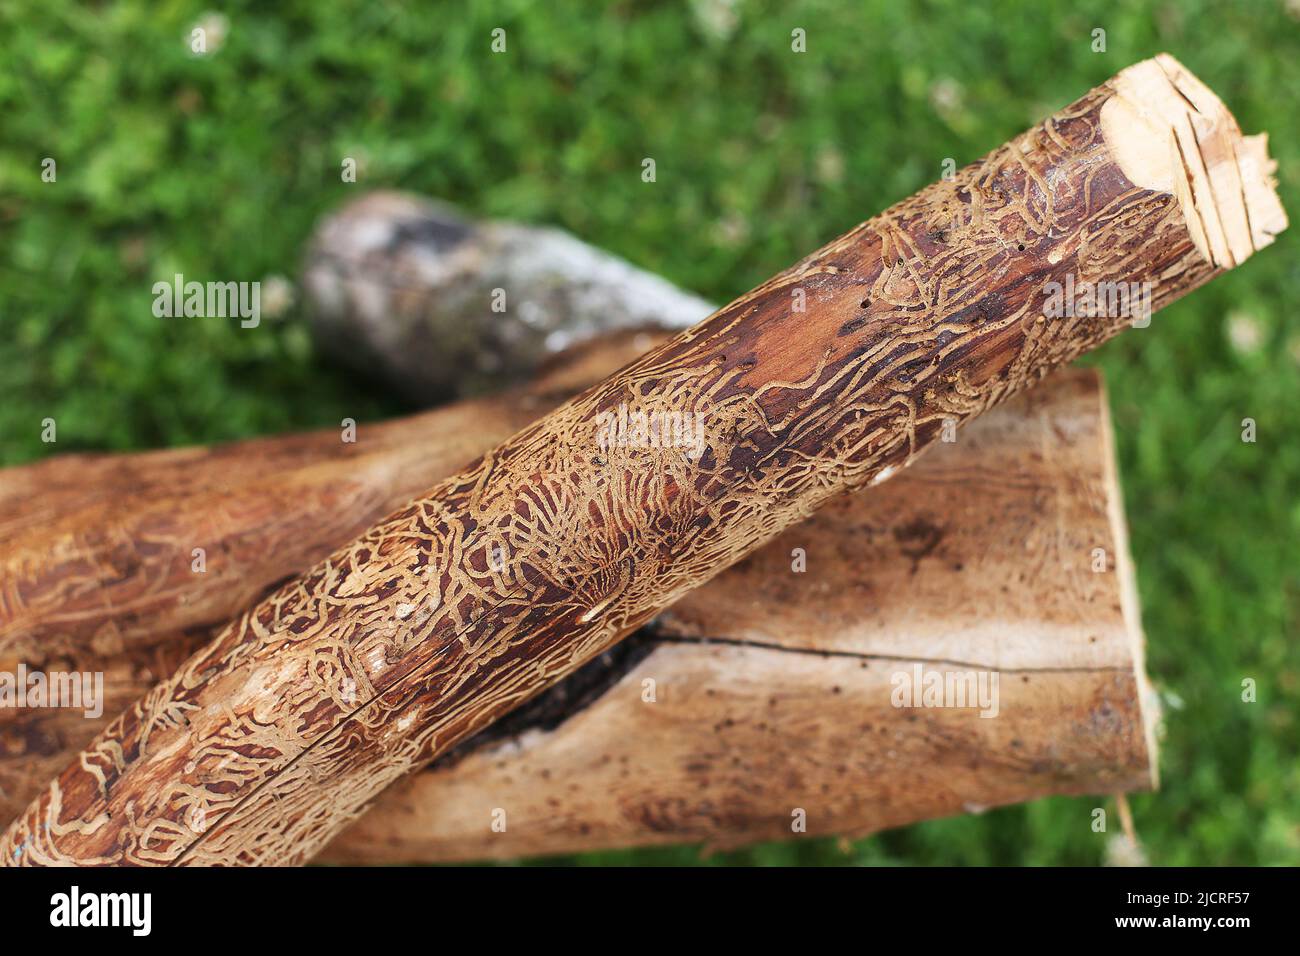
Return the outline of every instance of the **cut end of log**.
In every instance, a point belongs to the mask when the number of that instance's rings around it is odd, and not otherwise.
[[[1175,58],[1163,53],[1122,70],[1111,82],[1116,94],[1102,108],[1102,131],[1121,169],[1134,186],[1176,194],[1198,252],[1217,268],[1231,269],[1268,244],[1289,224],[1277,193],[1276,162],[1268,156],[1266,134],[1245,137],[1224,103]]]
[[[1100,426],[1099,431],[1104,447],[1102,458],[1105,486],[1107,490],[1106,505],[1115,555],[1119,604],[1130,649],[1136,692],[1135,696],[1145,750],[1149,789],[1159,789],[1158,730],[1161,716],[1159,695],[1148,677],[1145,657],[1146,639],[1142,624],[1135,568],[1130,550],[1128,529],[1124,511],[1114,432],[1111,422],[1109,397],[1105,385],[1098,376]]]

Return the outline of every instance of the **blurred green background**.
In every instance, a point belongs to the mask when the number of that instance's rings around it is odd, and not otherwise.
[[[1300,212],[1300,0],[973,3],[966,0],[524,3],[285,2],[280,4],[161,2],[82,4],[57,0],[7,0],[0,24],[0,465],[31,461],[53,450],[39,441],[42,418],[58,419],[58,451],[135,449],[230,439],[403,412],[398,399],[352,377],[315,353],[299,306],[252,332],[229,320],[156,320],[150,285],[179,271],[195,278],[295,278],[305,238],[322,212],[381,184],[450,199],[479,214],[553,223],[719,302],[730,299],[854,224],[938,177],[945,156],[968,163],[1128,64],[1169,50],[1220,94],[1248,132],[1269,131],[1285,203]],[[1295,227],[1260,256],[1162,313],[1148,333],[1124,335],[1091,358],[1107,373],[1149,646],[1149,669],[1165,703],[1160,791],[1131,801],[1146,856],[1155,864],[1300,863],[1300,650],[1300,441],[1300,275]],[[849,844],[809,839],[708,858],[705,863],[1102,863],[1109,837],[1091,832],[1091,808],[1112,801],[1060,799],[911,827]],[[696,863],[698,852],[688,848],[590,855],[579,862]],[[210,54],[191,57],[188,31],[200,21],[210,27]],[[340,182],[341,156],[362,160],[358,185]],[[491,29],[507,30],[507,54],[489,52]],[[42,158],[58,160],[57,184],[40,181]],[[1258,421],[1258,443],[1240,441],[1242,418]],[[807,54],[790,52],[793,28],[807,30]],[[1258,703],[1240,701],[1244,677],[1258,681]],[[640,181],[645,156],[657,160],[657,183]],[[1106,29],[1107,52],[1092,53],[1092,29]]]

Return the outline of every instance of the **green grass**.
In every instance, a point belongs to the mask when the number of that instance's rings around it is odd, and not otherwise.
[[[396,414],[402,406],[317,356],[298,310],[249,332],[222,320],[158,321],[150,312],[152,281],[175,274],[248,280],[296,273],[303,242],[319,215],[368,187],[388,185],[452,199],[479,214],[555,223],[720,302],[940,175],[943,158],[969,162],[1131,62],[1168,49],[1221,94],[1248,132],[1267,128],[1293,214],[1300,209],[1300,4],[1056,0],[1004,5],[948,0],[916,3],[737,1],[729,31],[704,26],[722,3],[488,3],[301,2],[223,5],[230,32],[217,52],[195,59],[184,42],[205,4],[173,1],[83,5],[59,0],[9,0],[0,22],[0,464],[31,461],[53,450],[39,440],[42,418],[58,420],[58,450],[142,448],[222,440]],[[1153,677],[1167,699],[1161,792],[1133,800],[1138,830],[1155,864],[1300,862],[1300,627],[1300,318],[1296,228],[1259,257],[1162,313],[1149,330],[1120,337],[1091,359],[1108,374]],[[712,858],[710,862],[1099,863],[1105,840],[1088,827],[1095,799],[1054,799],[979,816],[932,822],[852,844],[809,840]],[[693,849],[593,855],[582,862],[693,862]],[[1230,313],[1259,331],[1257,348],[1234,348],[1225,330]],[[340,182],[342,156],[364,158],[360,185]],[[507,29],[508,53],[489,53],[489,32]],[[1241,418],[1257,419],[1259,442],[1240,442]],[[790,52],[792,28],[808,30],[808,53]],[[1240,701],[1242,678],[1258,680],[1258,703]],[[40,182],[40,161],[57,159],[57,183]],[[1092,28],[1107,30],[1107,53],[1090,52]],[[642,183],[640,161],[656,159],[657,183]]]

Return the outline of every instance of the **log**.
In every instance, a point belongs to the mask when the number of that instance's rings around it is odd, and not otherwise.
[[[221,445],[129,454],[70,454],[0,471],[0,676],[29,672],[104,675],[98,716],[84,717],[84,708],[0,708],[0,825],[8,825],[50,780],[118,715],[212,638],[214,631],[285,580],[310,567],[454,470],[667,337],[661,329],[613,332],[549,359],[533,382],[498,396],[466,401],[391,422],[360,425],[355,443],[344,443],[335,429]],[[194,548],[204,551],[204,572],[194,572]]]
[[[946,813],[1066,792],[1100,793],[1146,787],[1154,770],[1141,694],[1140,637],[1128,587],[1120,500],[1113,476],[1105,403],[1096,372],[1073,369],[987,415],[874,494],[847,496],[692,594],[625,643],[637,652],[591,661],[545,695],[465,744],[475,759],[437,765],[416,784],[386,796],[328,855],[336,861],[430,862],[702,839],[723,847],[771,837],[773,803],[756,801],[761,774],[716,776],[714,764],[741,759],[743,767],[801,763],[805,789],[821,798],[823,783],[840,792],[849,781],[816,775],[841,762],[812,761],[800,734],[767,734],[713,742],[714,761],[703,760],[686,729],[775,723],[767,698],[745,715],[743,698],[802,674],[807,693],[787,694],[781,716],[794,728],[820,727],[826,689],[844,685],[835,672],[856,662],[941,658],[956,645],[975,660],[998,660],[1008,633],[1025,635],[1022,658],[1059,683],[1046,704],[1027,712],[1003,702],[1001,714],[1019,751],[948,748],[926,754],[925,767],[949,783],[880,813],[879,775],[852,781],[853,808],[812,809],[808,832],[860,833]],[[363,430],[366,461],[332,432],[185,453],[183,474],[173,452],[123,456],[70,456],[37,466],[0,471],[0,501],[15,506],[23,488],[46,486],[41,505],[71,518],[61,531],[83,546],[72,567],[111,567],[111,552],[86,553],[110,515],[127,540],[167,513],[171,541],[201,541],[208,514],[247,515],[248,523],[226,522],[214,553],[236,554],[268,586],[306,549],[327,553],[347,527],[402,501],[427,472],[450,471],[447,435],[495,442],[544,399],[603,376],[643,343],[630,333],[575,351],[516,398],[477,402]],[[166,575],[177,561],[157,546],[137,551],[135,593],[150,593],[149,581],[166,580],[170,602],[155,605],[128,639],[118,617],[129,595],[101,596],[89,585],[67,607],[51,600],[46,613],[66,612],[58,625],[41,629],[41,615],[25,602],[28,655],[3,654],[0,671],[102,672],[106,698],[96,719],[74,709],[0,709],[0,823],[6,824],[112,718],[208,640],[206,616],[223,612],[230,591],[206,575]],[[706,674],[708,688],[688,694],[694,720],[632,729],[615,791],[593,777],[607,726],[623,727],[651,713],[639,703],[640,681],[657,673],[665,708]],[[536,806],[559,798],[559,783],[579,786],[584,808],[617,791],[624,826],[593,826],[587,809],[516,820],[508,835],[482,827],[481,815],[446,810],[454,806]],[[40,536],[9,538],[11,563],[62,581],[69,563]],[[767,807],[766,816],[731,814],[699,829],[707,806]],[[230,506],[263,495],[280,503],[280,521],[260,526],[261,509]],[[329,494],[352,518],[320,523],[321,494]],[[330,488],[345,470],[367,490],[340,499]],[[994,498],[977,478],[1004,469],[1013,476]],[[665,817],[664,808],[695,806],[696,827]],[[424,463],[375,464],[404,449],[419,450]],[[828,702],[868,711],[871,697],[832,695]],[[718,674],[714,657],[738,653],[747,664]],[[805,578],[790,570],[795,547],[810,556]],[[977,762],[1003,768],[1001,777],[961,771]],[[301,489],[296,496],[276,496],[263,487],[270,481]],[[1047,740],[1040,756],[1026,762],[1025,740]],[[810,657],[799,672],[785,666],[790,651]],[[87,466],[97,474],[93,494],[77,481]],[[501,779],[540,798],[523,805]],[[1096,547],[1104,552],[1105,575],[1091,571]],[[15,508],[0,506],[0,526],[18,519]],[[656,769],[674,762],[687,784]],[[110,589],[124,584],[116,574],[93,584]],[[491,742],[493,771],[478,769]],[[746,745],[766,748],[762,761],[745,753]],[[719,782],[751,794],[740,801]],[[917,727],[896,720],[905,737]],[[542,725],[555,732],[523,734]]]
[[[1280,207],[1245,209],[1254,196],[1274,197],[1268,182],[1231,192],[1211,186],[1264,173],[1234,160],[1245,142],[1221,103],[1169,57],[1134,66],[983,160],[891,208],[544,417],[261,602],[118,719],[61,773],[0,839],[5,864],[293,864],[308,859],[361,813],[381,791],[534,696],[838,494],[882,482],[956,425],[1008,397],[1130,325],[1131,315],[1042,315],[1048,283],[1137,283],[1157,309],[1237,263],[1279,228]],[[708,426],[706,441],[680,426],[670,446],[643,429],[610,434],[610,417],[624,421],[630,415]],[[1183,127],[1194,133],[1195,156],[1177,151]]]
[[[474,221],[449,205],[408,194],[380,190],[349,203],[319,224],[308,247],[302,280],[316,341],[329,353],[423,403],[499,390],[501,380],[523,380],[533,373],[541,357],[606,334],[653,325],[679,330],[695,324],[716,310],[713,305],[558,229],[496,220]]]
[[[237,603],[323,556],[359,528],[412,496],[425,480],[509,434],[535,412],[610,372],[664,333],[617,333],[553,361],[534,385],[498,399],[465,403],[403,421],[364,427],[357,445],[343,445],[333,431],[197,450],[129,455],[73,455],[0,472],[0,507],[6,592],[0,672],[101,672],[105,680],[96,718],[74,708],[0,709],[0,825],[7,825],[55,774],[119,713],[209,640],[208,628],[238,611]],[[776,587],[790,575],[788,561],[775,561],[775,578],[751,588],[750,562],[732,569],[687,598],[684,607],[705,607],[716,596],[729,619],[746,618],[733,596],[750,592],[779,598],[759,602],[775,641],[786,644],[797,634],[823,644],[866,656],[872,650],[859,639],[865,613],[856,603],[829,620],[822,596],[871,594],[874,627],[910,640],[917,612],[900,599],[888,610],[880,597],[923,594],[937,618],[918,634],[965,633],[969,649],[997,648],[1000,628],[975,626],[976,615],[998,609],[1002,631],[1035,629],[1040,607],[1070,598],[1083,631],[1106,633],[1117,603],[1066,583],[1051,585],[1036,552],[1049,535],[1072,535],[1114,554],[1096,528],[1120,501],[1105,476],[1104,403],[1094,373],[1079,371],[1051,379],[1036,394],[993,411],[961,437],[874,496],[853,496],[850,519],[808,525],[829,539],[816,546],[807,590]],[[1092,742],[1109,760],[1062,776],[1078,791],[1109,792],[1123,780],[1146,779],[1131,772],[1132,740]],[[963,496],[934,496],[933,485],[997,471],[999,459],[1013,476],[994,511],[981,510]],[[656,644],[670,624],[676,640],[708,641],[725,630],[680,610],[637,635],[637,647]],[[551,698],[571,700],[608,676],[599,658],[559,684]],[[1032,574],[1041,597],[1010,608],[993,598],[1007,580]],[[197,540],[228,563],[200,575],[188,571],[190,547]],[[807,544],[802,524],[767,547],[776,556]],[[895,588],[880,585],[901,554],[911,566]],[[1018,800],[1057,792],[1037,780],[1024,780]],[[1048,658],[1071,645],[1036,629]],[[1070,738],[1074,710],[1061,707],[1056,739]],[[977,777],[965,803],[992,806],[998,795],[979,792]],[[867,819],[839,819],[844,831],[862,831]],[[1118,712],[1140,714],[1139,700],[1128,696]],[[919,558],[942,541],[941,562]],[[265,522],[267,501],[276,502],[277,520]],[[971,494],[988,494],[984,483],[974,483]],[[875,537],[897,546],[875,550]],[[333,523],[317,519],[333,509]],[[971,520],[984,512],[999,520]],[[345,480],[355,493],[338,493]],[[1135,668],[1134,688],[1145,681]],[[815,596],[812,610],[800,596]]]
[[[344,864],[437,863],[688,842],[726,850],[763,840],[834,834],[860,836],[888,827],[1057,794],[1110,793],[1149,788],[1155,781],[1155,711],[1142,664],[1143,647],[1103,392],[1094,371],[1068,370],[974,422],[961,436],[872,493],[842,497],[679,602],[650,625],[438,761],[385,792],[370,811],[325,850],[320,860]],[[979,717],[979,709],[894,707],[894,688],[918,666],[946,677],[996,673],[1000,690],[997,719]],[[796,547],[807,555],[807,572],[791,570]],[[793,830],[797,810],[805,813],[804,831]]]

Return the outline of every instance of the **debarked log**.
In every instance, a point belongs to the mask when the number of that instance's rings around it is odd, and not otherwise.
[[[621,644],[379,798],[375,806],[318,858],[333,863],[434,863],[685,842],[729,849],[758,841],[826,834],[861,835],[892,826],[1056,794],[1100,794],[1145,789],[1154,783],[1156,709],[1143,668],[1142,639],[1103,392],[1095,371],[1070,369],[984,416],[899,477],[872,492],[840,498],[693,593]]]
[[[1104,396],[1096,372],[1070,369],[983,417],[874,494],[849,495],[692,594],[653,623],[406,784],[395,788],[325,855],[335,861],[441,861],[685,840],[729,846],[790,832],[763,781],[794,779],[805,794],[808,833],[860,833],[955,811],[1062,793],[1101,793],[1145,787],[1155,770],[1145,685]],[[366,493],[330,497],[330,506],[360,513],[400,503],[417,468],[360,466],[359,446],[377,459],[417,449],[427,468],[448,470],[446,435],[467,435],[488,445],[536,406],[611,370],[643,343],[637,334],[620,334],[571,353],[528,391],[417,416],[412,422],[365,426],[358,445],[341,446],[334,432],[226,446],[205,457],[183,452],[184,472],[173,470],[175,453],[65,458],[0,473],[0,502],[18,502],[18,487],[47,486],[41,506],[77,516],[62,532],[89,544],[110,513],[121,528],[150,526],[130,515],[170,514],[169,538],[184,557],[217,501],[253,521],[228,525],[215,552],[261,554],[264,585],[307,546],[329,551],[340,522],[312,521],[324,503],[316,492],[341,477],[324,462],[347,464],[352,481],[370,481]],[[104,675],[97,717],[68,706],[0,709],[0,823],[7,823],[63,765],[115,716],[208,639],[202,615],[220,612],[228,592],[193,574],[170,580],[171,602],[145,618],[159,629],[122,636],[112,599],[82,602],[76,619],[89,627],[39,632],[50,653],[5,656],[0,671]],[[892,777],[818,777],[825,767],[860,767],[872,743],[896,752],[924,727],[909,715],[970,717],[971,711],[895,711],[862,683],[898,674],[909,654],[931,673],[998,674],[999,722],[962,722],[978,732],[1010,727],[1010,749],[987,736],[927,753],[923,766],[945,783],[888,806],[876,791]],[[872,708],[894,721],[850,747],[848,761],[816,759],[807,745],[835,726],[861,726]],[[230,507],[232,501],[254,501],[267,481],[299,487],[298,495],[280,497],[280,521],[259,526],[260,511]],[[691,701],[690,717],[640,726],[643,681],[655,680],[657,705]],[[1053,688],[1032,713],[1002,695],[1008,673],[1022,679],[1010,692]],[[170,564],[149,550],[132,567],[138,577],[164,576]],[[506,832],[483,826],[482,807],[514,807]],[[605,762],[607,726],[637,743]],[[87,465],[98,471],[93,491],[76,481]],[[831,719],[835,705],[851,708],[856,724]],[[52,580],[63,573],[54,551],[43,569]],[[790,765],[797,777],[759,772],[772,764]],[[172,606],[190,612],[186,628],[166,613]],[[827,803],[824,784],[852,801]],[[739,665],[718,671],[718,657],[738,657]],[[805,687],[779,692],[792,675]],[[112,562],[83,554],[77,565]],[[1014,635],[1016,655],[1001,656]],[[616,773],[617,787],[597,778]],[[989,482],[1002,469],[1011,480]]]
[[[63,706],[0,706],[0,826],[6,826],[53,777],[114,718],[212,638],[215,631],[283,581],[309,568],[414,496],[561,403],[667,338],[661,329],[637,329],[611,333],[552,357],[529,384],[498,396],[464,401],[394,421],[361,424],[347,443],[337,429],[191,448],[124,454],[70,454],[0,471],[0,673],[19,683],[23,675],[75,675],[99,696]]]
[[[64,770],[0,838],[0,860],[7,864],[288,864],[306,861],[360,815],[382,791],[541,692],[838,495],[884,481],[944,434],[1131,325],[1132,313],[1046,315],[1045,289],[1070,281],[1147,288],[1153,312],[1244,259],[1282,227],[1281,208],[1254,149],[1213,94],[1168,57],[1133,66],[989,156],[877,216],[526,428],[255,606],[112,724]],[[663,431],[614,429],[630,415],[673,424],[674,441]]]
[[[924,764],[947,782],[884,813],[876,789],[890,777],[853,780],[853,809],[815,807],[806,832],[864,832],[945,813],[1065,792],[1106,792],[1143,787],[1154,772],[1144,713],[1138,617],[1132,608],[1104,399],[1096,373],[1077,368],[994,410],[883,488],[836,502],[688,597],[663,617],[467,744],[457,755],[391,792],[325,855],[335,861],[436,861],[695,839],[728,846],[790,831],[758,825],[755,809],[774,805],[745,774],[715,775],[715,762],[751,768],[778,761],[802,763],[801,787],[824,800],[822,784],[844,789],[845,779],[816,781],[817,767],[859,763],[813,761],[802,736],[823,722],[797,706],[847,705],[861,718],[870,702],[832,672],[848,667],[857,685],[910,654],[932,671],[936,654],[962,653],[1006,679],[1000,650],[1014,634],[1024,684],[1061,683],[1031,722],[1050,745],[1032,758],[1018,708],[1000,704],[1001,724],[1016,723],[1014,760],[968,747],[930,754]],[[154,548],[135,550],[129,572],[97,583],[161,596],[127,631],[120,615],[131,597],[95,599],[94,588],[62,592],[63,602],[21,602],[26,646],[10,638],[0,671],[104,675],[94,715],[71,705],[0,709],[0,822],[6,823],[117,714],[208,640],[204,615],[222,614],[230,592],[207,574],[177,574],[195,540],[251,571],[243,587],[271,584],[306,548],[328,553],[347,522],[316,519],[325,507],[354,512],[352,523],[401,502],[424,469],[450,471],[450,455],[475,453],[460,438],[490,444],[550,401],[609,372],[646,344],[641,333],[622,333],[568,354],[529,390],[362,429],[356,445],[341,445],[335,432],[226,446],[207,453],[73,456],[0,472],[0,525],[16,525],[26,489],[48,489],[30,500],[49,512],[45,537],[9,534],[10,561],[26,564],[26,582],[63,580],[71,567],[112,567],[113,551],[95,554],[96,528],[112,519],[125,543],[152,527]],[[641,681],[654,679],[668,708],[703,674],[711,683],[693,693],[694,719],[629,731],[645,742],[609,770],[595,752],[604,727],[625,727],[640,714]],[[515,806],[512,830],[484,830],[479,811],[485,803]],[[982,759],[1011,773],[1010,783],[994,784],[992,771],[956,774]],[[278,522],[264,525],[253,504],[267,497],[282,504]],[[718,738],[711,728],[755,725],[771,732]],[[621,788],[589,780],[588,766],[617,774]],[[62,548],[48,548],[55,515],[68,536]],[[227,516],[216,541],[203,530],[213,512]],[[580,803],[581,813],[552,814],[551,799]],[[40,611],[65,614],[61,625],[38,630]],[[717,675],[715,656],[739,656],[741,665]],[[588,815],[593,800],[611,801],[594,817],[619,821],[595,826]],[[739,808],[701,828],[712,805]],[[776,695],[792,674],[810,687]],[[764,686],[773,692],[744,714],[745,694],[762,696]],[[345,473],[358,489],[342,497],[335,485]],[[1115,684],[1107,696],[1088,689],[1097,680]],[[896,736],[866,737],[897,750]],[[921,724],[906,721],[895,734],[919,732]],[[801,731],[785,736],[777,728],[783,719]],[[513,786],[537,797],[521,805]],[[719,782],[750,796],[738,801]],[[680,775],[699,779],[681,792]],[[787,652],[804,656],[790,670]]]

